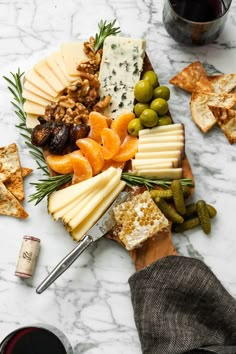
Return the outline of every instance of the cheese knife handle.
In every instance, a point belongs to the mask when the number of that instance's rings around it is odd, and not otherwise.
[[[56,267],[49,274],[37,288],[36,291],[39,295],[40,294],[45,290],[62,274],[69,268],[78,257],[93,241],[92,237],[88,235],[85,235],[78,244],[68,255],[64,257],[60,263],[58,263]]]

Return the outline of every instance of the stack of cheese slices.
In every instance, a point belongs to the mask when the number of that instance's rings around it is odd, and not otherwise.
[[[88,180],[75,184],[51,194],[48,199],[48,212],[52,215],[55,220],[61,219],[73,238],[78,242],[84,235],[95,223],[102,215],[126,185],[124,181],[121,181],[121,174],[122,170],[111,167],[109,169]]]
[[[79,78],[79,73],[76,69],[79,64],[84,61],[87,61],[88,59],[84,52],[84,44],[81,42],[62,43],[59,51],[53,53],[46,58],[37,63],[33,68],[26,73],[24,85],[23,96],[26,100],[24,104],[24,110],[27,114],[27,126],[31,127],[35,125],[36,119],[39,116],[45,114],[45,107],[52,102],[57,102],[59,94],[74,81]]]
[[[176,179],[180,179],[182,176],[182,159],[184,155],[185,137],[184,128],[183,124],[170,124],[172,125],[161,126],[150,129],[139,130],[139,134],[138,151],[132,161],[132,171],[136,174],[147,177],[165,178]]]

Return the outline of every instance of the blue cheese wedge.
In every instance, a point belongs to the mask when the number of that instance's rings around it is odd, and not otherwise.
[[[110,106],[105,113],[114,118],[125,111],[133,111],[134,95],[134,86],[139,81],[142,70],[146,44],[144,40],[113,36],[108,36],[104,42],[102,60],[99,73],[100,89],[100,98],[109,95],[112,97]]]

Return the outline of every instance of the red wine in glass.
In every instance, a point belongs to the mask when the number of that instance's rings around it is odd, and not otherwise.
[[[232,0],[165,0],[165,3],[163,11],[163,22],[168,33],[177,41],[186,44],[205,44],[214,41],[222,31],[225,23]]]
[[[57,329],[54,333],[45,328],[31,326],[33,327],[26,327],[17,330],[12,333],[6,337],[4,341],[0,345],[0,350],[1,354],[73,354],[72,349],[68,344],[65,336]]]

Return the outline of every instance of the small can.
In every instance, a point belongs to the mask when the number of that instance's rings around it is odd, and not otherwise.
[[[23,278],[28,278],[32,276],[35,267],[36,259],[38,255],[40,246],[40,239],[32,236],[24,236],[23,239],[20,251],[17,265],[15,273],[15,275],[20,277]]]

